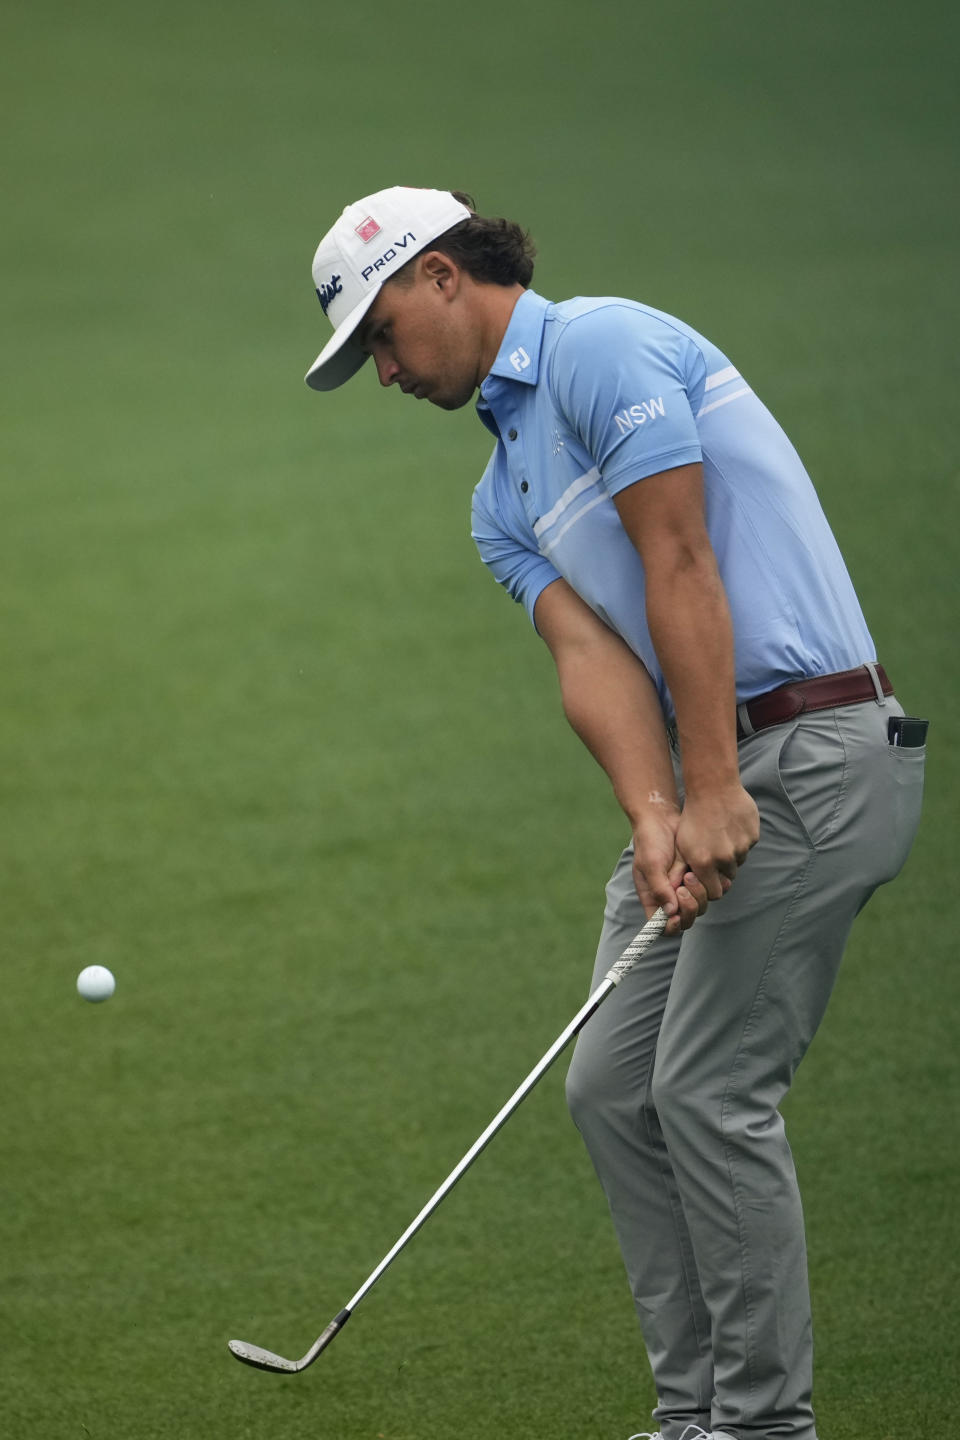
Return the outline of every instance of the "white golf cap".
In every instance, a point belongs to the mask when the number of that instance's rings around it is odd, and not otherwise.
[[[318,391],[334,390],[356,373],[368,356],[352,337],[387,279],[438,236],[471,215],[471,211],[447,191],[393,186],[348,206],[319,244],[312,265],[314,283],[322,308],[334,327],[334,334],[306,374],[306,384]]]

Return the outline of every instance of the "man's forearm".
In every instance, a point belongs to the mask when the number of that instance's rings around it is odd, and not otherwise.
[[[630,819],[634,845],[634,876],[637,892],[649,916],[661,904],[669,914],[668,934],[689,926],[706,905],[708,895],[677,849],[676,838],[681,818],[671,756],[657,690],[643,664],[621,638],[604,625],[563,580],[557,580],[539,596],[535,613],[537,626],[555,658],[566,717],[608,775],[618,801]]]
[[[609,777],[617,799],[634,826],[648,805],[677,804],[676,788],[663,717],[655,687],[642,663],[619,636],[610,630],[561,579],[546,589],[536,604],[536,623],[556,663],[564,710],[568,721]]]
[[[616,798],[634,826],[638,825],[648,805],[677,804],[677,793],[664,722],[655,688],[643,665],[616,636],[611,635],[603,643],[581,648],[570,647],[556,657],[563,704],[568,721],[609,777]]]
[[[712,550],[708,547],[695,554],[683,551],[677,556],[663,557],[647,569],[647,614],[650,634],[674,704],[687,794],[738,782],[739,773],[736,740],[736,707],[732,629],[728,604]]]
[[[684,783],[684,806],[676,832],[677,851],[714,901],[723,894],[760,834],[757,807],[740,782],[737,747],[733,634],[727,600],[705,521],[702,466],[691,464],[646,478],[614,497],[623,525],[644,564],[648,629],[675,707]]]

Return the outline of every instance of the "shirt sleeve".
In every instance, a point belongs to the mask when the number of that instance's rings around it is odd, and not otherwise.
[[[507,591],[514,600],[523,605],[533,624],[536,601],[547,586],[560,577],[554,566],[536,550],[525,544],[506,529],[486,494],[487,484],[486,479],[474,491],[472,511],[472,536],[482,559],[495,578]]]
[[[662,319],[648,312],[615,302],[589,311],[568,321],[553,351],[551,364],[553,385],[562,415],[596,462],[604,489],[612,496],[638,480],[667,469],[703,459],[689,393],[692,375],[704,368],[704,360],[691,340]]]

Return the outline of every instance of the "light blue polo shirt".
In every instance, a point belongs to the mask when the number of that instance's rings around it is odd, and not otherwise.
[[[726,355],[687,325],[649,307],[620,298],[579,298],[556,304],[526,290],[514,310],[495,363],[481,387],[477,413],[498,442],[473,499],[473,535],[484,563],[533,619],[535,602],[546,586],[561,576],[639,656],[657,685],[666,716],[674,711],[646,626],[644,567],[619,518],[611,497],[647,476],[696,461],[703,463],[706,522],[732,614],[738,703],[793,679],[846,670],[877,658],[856,594],[810,479],[783,431]]]

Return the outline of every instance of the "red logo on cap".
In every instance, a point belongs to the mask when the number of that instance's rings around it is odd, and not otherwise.
[[[356,228],[355,232],[364,243],[368,243],[381,231],[381,227],[375,219],[368,217]]]

